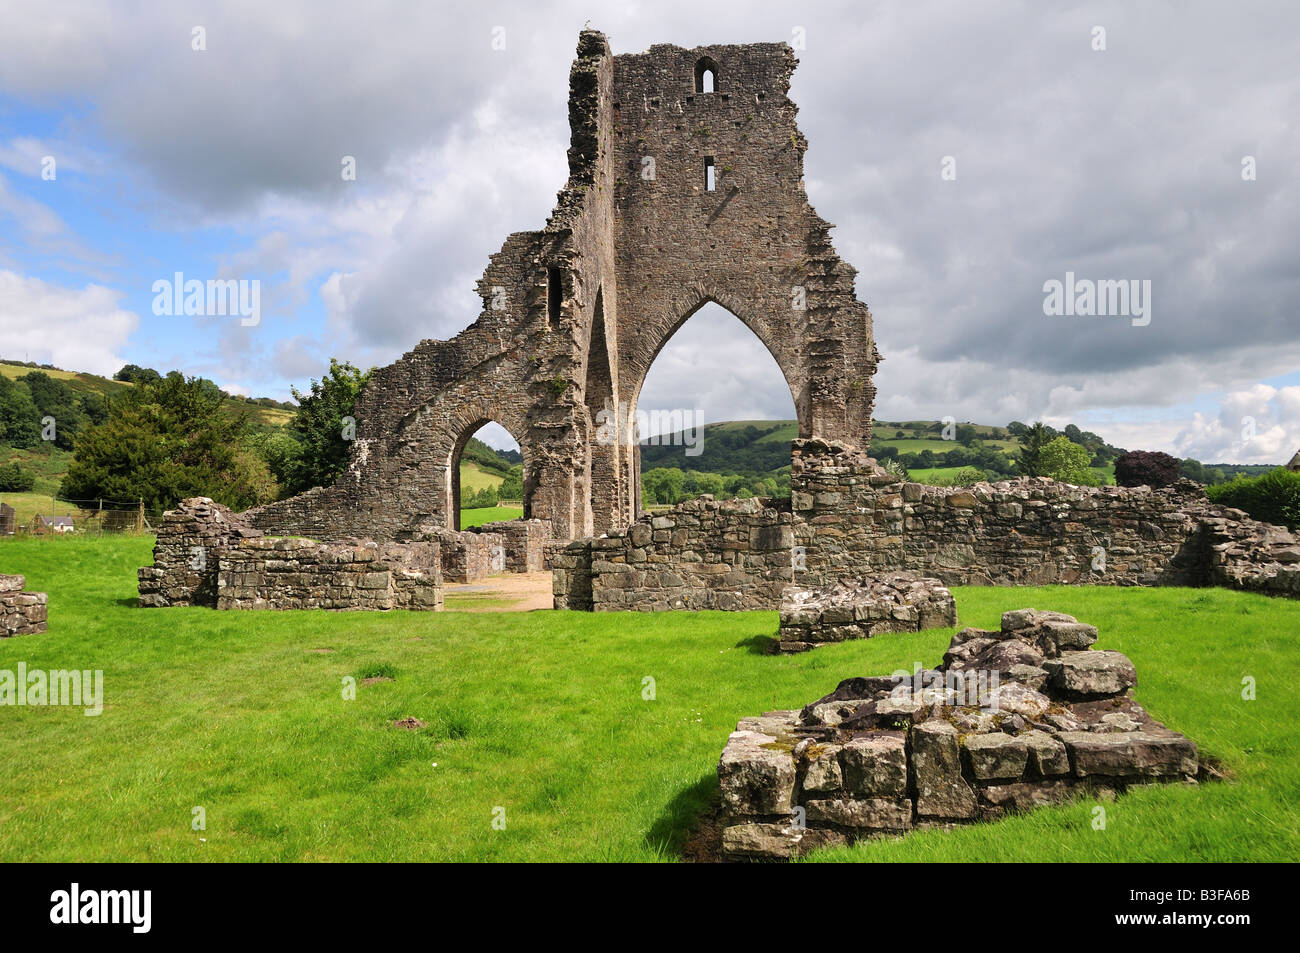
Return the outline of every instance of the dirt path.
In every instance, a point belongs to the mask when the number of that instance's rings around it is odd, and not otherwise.
[[[445,609],[451,611],[500,612],[505,611],[527,611],[553,608],[552,581],[554,576],[548,571],[526,573],[512,573],[493,576],[472,584],[446,584],[444,588]]]

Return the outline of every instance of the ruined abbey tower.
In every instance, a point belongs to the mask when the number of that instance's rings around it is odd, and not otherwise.
[[[801,437],[819,436],[865,449],[869,442],[877,356],[868,307],[856,298],[853,269],[835,255],[827,224],[810,206],[802,184],[804,140],[788,92],[796,57],[785,43],[682,48],[658,44],[645,53],[613,55],[602,33],[583,30],[570,74],[568,177],[545,228],[510,235],[477,284],[484,310],[452,340],[423,340],[398,361],[375,372],[355,408],[356,440],[350,467],[336,484],[249,512],[249,518],[269,532],[327,539],[348,536],[393,539],[430,525],[455,529],[459,505],[458,459],[468,439],[484,422],[497,421],[515,436],[524,458],[525,516],[549,520],[559,538],[588,537],[631,523],[639,513],[639,452],[621,407],[634,419],[638,396],[651,363],[672,334],[707,301],[719,303],[747,325],[768,348],[785,376],[797,410]]]

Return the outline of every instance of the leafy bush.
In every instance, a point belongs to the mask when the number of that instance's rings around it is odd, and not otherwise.
[[[1240,476],[1224,484],[1208,487],[1206,491],[1211,500],[1217,503],[1243,510],[1255,519],[1295,529],[1300,528],[1300,472],[1292,472],[1282,466],[1255,478]]]
[[[1115,473],[1117,485],[1131,487],[1145,485],[1154,488],[1169,486],[1179,479],[1183,472],[1183,462],[1167,453],[1155,451],[1128,451],[1115,459]]]

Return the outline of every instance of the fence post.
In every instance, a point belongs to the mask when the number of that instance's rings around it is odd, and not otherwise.
[[[98,535],[102,536],[103,526],[102,517],[103,503],[102,498],[98,500],[98,504],[96,520],[96,524],[98,528]]]
[[[144,526],[144,512],[143,499],[139,498],[136,528],[137,533],[142,533]]]

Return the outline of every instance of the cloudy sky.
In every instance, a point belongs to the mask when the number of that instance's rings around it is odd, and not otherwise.
[[[1292,2],[1045,2],[597,3],[70,2],[0,3],[0,355],[109,374],[127,362],[209,376],[230,391],[283,398],[338,356],[364,366],[389,362],[425,337],[450,338],[478,314],[473,282],[509,232],[542,226],[565,175],[567,72],[584,22],[606,32],[616,52],[642,51],[653,43],[792,42],[801,61],[791,91],[807,138],[806,186],[873,312],[881,354],[877,418],[1073,422],[1127,448],[1160,449],[1213,462],[1283,462],[1300,446],[1300,134],[1300,7]],[[766,351],[737,320],[715,307],[693,317],[663,352],[644,389],[642,407],[695,405],[711,420],[794,416],[788,390]],[[155,313],[153,283],[175,276],[261,280],[261,322]],[[1150,281],[1150,318],[1044,314],[1044,284],[1073,272],[1078,279]],[[343,179],[343,156],[355,157],[356,180]]]

